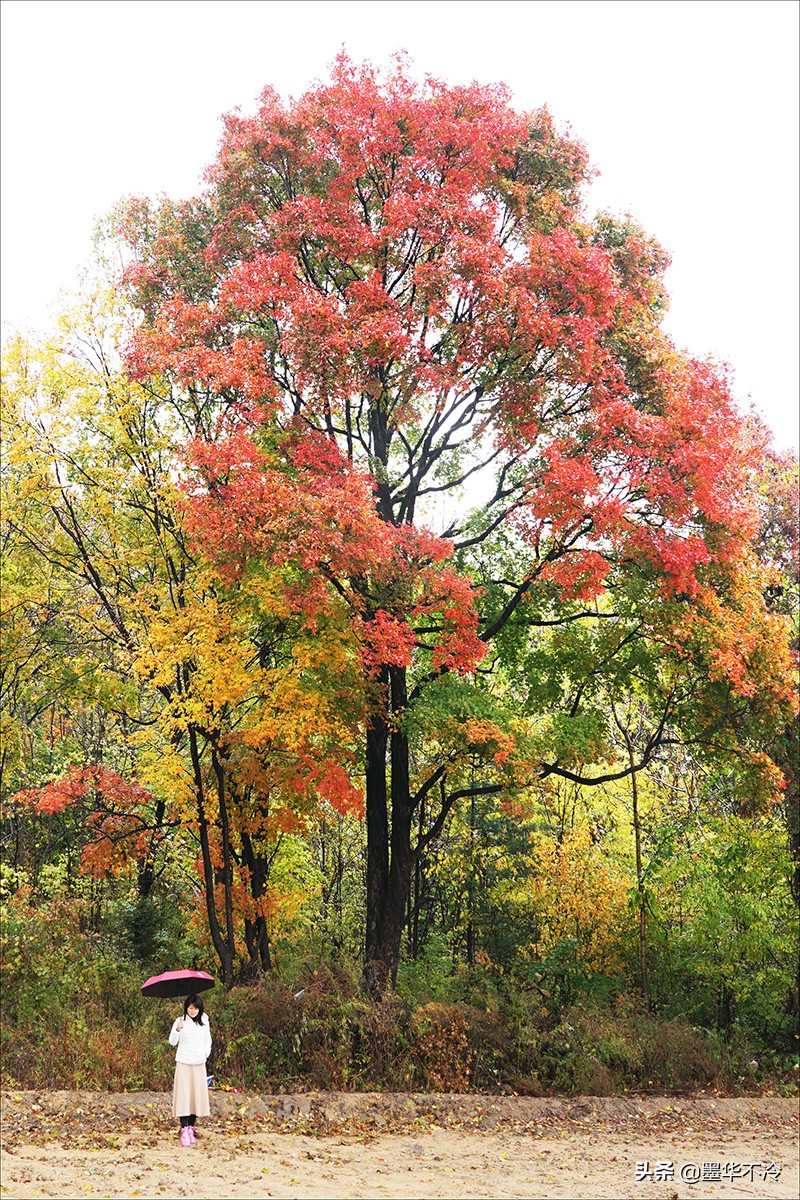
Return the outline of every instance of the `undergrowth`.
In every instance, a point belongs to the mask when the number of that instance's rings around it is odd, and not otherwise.
[[[768,1087],[788,1095],[798,1074],[791,1059],[759,1055],[747,1037],[726,1041],[715,1032],[629,1008],[576,1004],[552,1018],[533,993],[506,995],[495,985],[489,1004],[478,1005],[455,999],[410,999],[394,990],[378,1002],[364,997],[355,978],[320,967],[297,998],[291,986],[274,976],[224,994],[215,990],[206,996],[214,1040],[209,1069],[220,1087],[273,1092],[320,1090],[466,1092],[533,1095],[570,1094],[610,1095],[631,1090],[753,1092]],[[143,999],[123,972],[114,983],[106,980],[104,993],[53,999],[25,1021],[12,1015],[4,1021],[0,1065],[5,1089],[169,1090],[175,1057],[166,1037],[181,1001]]]
[[[800,1074],[795,1037],[783,1027],[797,1007],[790,995],[781,1021],[742,1009],[724,1028],[698,1018],[688,987],[662,986],[649,1013],[627,977],[587,973],[566,953],[512,972],[489,964],[456,967],[443,941],[433,938],[419,959],[401,962],[395,987],[377,1001],[364,995],[357,964],[281,953],[281,969],[224,993],[219,986],[205,996],[214,1042],[209,1068],[219,1086],[268,1092],[323,1090],[452,1092],[534,1095],[615,1094],[635,1090],[794,1094]],[[175,1057],[166,1036],[183,1002],[141,997],[142,980],[177,963],[210,966],[177,923],[163,947],[164,914],[154,913],[152,937],[124,906],[108,912],[101,934],[89,908],[73,900],[22,898],[2,910],[0,1081],[5,1088],[126,1091],[170,1089]]]

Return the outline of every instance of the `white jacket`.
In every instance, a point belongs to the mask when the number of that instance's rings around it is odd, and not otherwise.
[[[211,1050],[212,1041],[208,1016],[204,1013],[202,1017],[202,1021],[200,1025],[190,1017],[176,1018],[169,1036],[169,1043],[177,1047],[176,1056],[176,1062],[191,1065],[205,1064]],[[178,1027],[179,1020],[183,1020],[183,1027],[179,1032]]]

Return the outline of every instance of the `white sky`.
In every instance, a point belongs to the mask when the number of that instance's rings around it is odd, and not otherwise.
[[[353,59],[384,63],[395,50],[408,50],[416,69],[450,81],[507,82],[519,110],[547,103],[556,118],[585,142],[602,175],[592,188],[589,205],[630,213],[673,254],[668,280],[672,303],[666,326],[681,347],[731,363],[742,405],[750,400],[772,426],[781,449],[798,445],[798,15],[794,0],[333,0],[2,0],[2,276],[2,327],[45,326],[47,308],[90,256],[93,223],[124,194],[191,196],[216,149],[220,114],[239,106],[247,113],[268,82],[284,95],[298,95],[327,70],[342,45]]]

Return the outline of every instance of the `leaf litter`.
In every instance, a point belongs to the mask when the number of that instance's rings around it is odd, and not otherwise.
[[[634,1184],[636,1160],[674,1159],[676,1168],[689,1157],[731,1161],[743,1153],[751,1161],[781,1159],[782,1175],[774,1186],[737,1180],[737,1196],[782,1197],[795,1195],[797,1163],[797,1105],[788,1098],[662,1098],[651,1096],[552,1098],[393,1093],[313,1093],[278,1095],[212,1093],[212,1116],[198,1123],[199,1145],[191,1152],[191,1182],[180,1154],[167,1095],[154,1093],[39,1092],[6,1092],[2,1098],[5,1197],[55,1197],[85,1194],[101,1197],[166,1194],[216,1197],[283,1196],[509,1197],[615,1197],[725,1196],[728,1184],[687,1187]]]

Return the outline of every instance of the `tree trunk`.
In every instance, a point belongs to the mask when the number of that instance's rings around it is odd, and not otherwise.
[[[650,1001],[647,956],[646,901],[644,891],[641,846],[641,828],[638,803],[638,788],[636,772],[631,773],[632,795],[632,811],[635,840],[635,854],[639,918],[639,950],[641,985],[645,1011],[650,1012]]]
[[[245,921],[245,938],[254,973],[269,972],[272,965],[267,923],[263,914],[259,913],[254,920]],[[249,835],[246,830],[242,830],[241,836],[242,848],[242,860],[250,875],[250,893],[254,900],[259,901],[265,893],[269,872],[269,860],[263,855],[256,853]]]
[[[416,853],[414,864],[414,885],[411,930],[410,951],[412,959],[417,960],[420,951],[419,932],[420,908],[422,903],[423,883],[422,875],[423,863],[421,853]],[[421,842],[424,829],[425,802],[423,797],[419,804],[417,841],[418,847]]]
[[[231,839],[227,805],[225,768],[221,758],[215,747],[211,747],[212,765],[217,782],[217,794],[219,817],[219,823],[223,857],[223,878],[226,940],[233,955],[235,944],[235,938],[233,916],[233,880]]]
[[[650,1012],[650,1000],[647,953],[646,899],[644,886],[641,844],[641,829],[637,775],[633,743],[628,726],[621,721],[613,704],[612,709],[615,722],[624,739],[629,762],[632,793],[632,826],[634,831],[635,853],[635,863],[637,887],[638,930],[640,977],[641,987],[645,1011]]]
[[[145,900],[149,896],[155,881],[155,843],[158,831],[160,831],[163,824],[166,808],[164,799],[159,799],[156,803],[154,814],[152,840],[146,854],[140,857],[137,862],[137,895],[140,900]]]
[[[203,779],[196,733],[193,728],[189,730],[190,754],[194,776],[203,869],[206,907],[212,941],[220,962],[224,986],[226,990],[233,986],[233,945],[227,942],[223,936],[219,923],[216,910],[214,866],[212,861],[208,833],[208,824],[205,811]]]
[[[466,957],[467,963],[470,967],[474,966],[475,958],[475,925],[474,921],[475,909],[475,813],[476,802],[474,794],[470,799],[470,828],[469,849],[470,853],[468,883],[468,920],[466,932]]]
[[[407,703],[406,669],[392,666],[381,671],[385,708],[375,716],[367,733],[367,929],[364,980],[367,991],[376,998],[395,983],[414,860],[411,842],[412,801],[410,797],[409,750],[406,734],[393,723],[389,734],[389,715],[400,717]],[[389,813],[387,778],[387,747],[391,751],[391,813]]]
[[[785,788],[783,802],[784,816],[792,865],[792,873],[790,877],[790,888],[796,905],[800,908],[800,717],[796,717],[785,729],[772,751],[772,756],[785,776]]]

